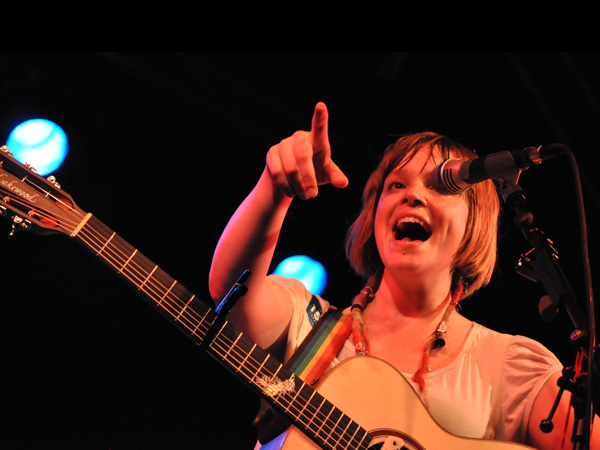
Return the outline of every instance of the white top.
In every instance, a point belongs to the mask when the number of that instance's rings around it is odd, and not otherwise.
[[[471,438],[498,439],[524,443],[527,434],[528,420],[534,400],[545,381],[553,374],[562,370],[562,366],[558,359],[542,345],[530,338],[499,333],[475,323],[459,355],[453,363],[439,370],[433,370],[425,375],[428,409],[437,423],[451,433]],[[317,296],[318,304],[299,281],[275,276],[270,277],[287,288],[294,306],[294,310],[289,332],[286,360],[290,357],[311,329],[314,321],[330,308],[330,303]],[[333,364],[354,355],[354,346],[350,339],[345,344]],[[418,394],[418,389],[409,372],[403,374]]]

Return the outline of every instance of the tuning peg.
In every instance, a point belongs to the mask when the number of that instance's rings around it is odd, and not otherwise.
[[[57,188],[59,189],[61,188],[60,184],[56,181],[56,179],[53,175],[49,175],[51,176],[47,177],[47,180]]]
[[[17,232],[22,230],[26,230],[30,228],[31,224],[31,222],[22,218],[16,215],[13,219],[12,228],[8,236],[9,239],[14,237]]]

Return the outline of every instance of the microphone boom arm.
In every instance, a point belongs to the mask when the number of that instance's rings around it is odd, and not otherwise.
[[[524,236],[533,247],[533,252],[535,256],[534,265],[540,280],[544,286],[555,308],[564,307],[575,327],[577,341],[584,345],[589,333],[587,322],[578,304],[576,297],[563,272],[558,262],[558,257],[549,239],[545,237],[540,227],[536,224],[532,214],[525,208],[526,200],[523,190],[517,186],[517,189],[511,187],[512,193],[506,198],[506,203],[515,211],[515,223],[521,230]]]
[[[524,236],[533,247],[532,251],[535,255],[534,266],[538,278],[542,283],[556,311],[563,305],[575,328],[570,337],[571,343],[578,348],[579,353],[587,356],[589,374],[586,379],[578,380],[573,384],[563,379],[560,396],[565,385],[569,384],[573,388],[567,388],[573,393],[571,403],[575,412],[575,420],[572,438],[574,449],[589,450],[591,413],[593,409],[591,403],[591,395],[585,402],[585,391],[591,393],[591,385],[594,381],[594,355],[589,353],[589,339],[594,339],[590,334],[586,319],[579,307],[575,295],[564,274],[558,262],[558,257],[549,240],[536,223],[531,213],[526,207],[526,196],[524,190],[517,184],[521,171],[517,170],[511,175],[510,180],[501,179],[497,180],[501,184],[501,189],[505,202],[515,213],[514,222],[521,230]],[[577,384],[581,388],[581,383],[588,384],[587,389],[574,389]],[[542,422],[541,427],[547,425],[548,420]],[[556,407],[552,407],[551,417]]]

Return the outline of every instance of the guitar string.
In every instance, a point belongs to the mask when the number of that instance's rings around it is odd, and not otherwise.
[[[65,216],[60,215],[56,214],[52,214],[48,213],[44,210],[39,209],[37,206],[33,206],[29,203],[23,200],[19,197],[11,197],[7,204],[13,205],[15,204],[23,207],[30,210],[30,212],[26,213],[29,218],[33,213],[33,217],[37,216],[44,219],[48,219],[49,223],[45,224],[45,228],[51,229],[53,225],[53,219],[59,218],[61,220],[57,220],[55,226],[57,226],[62,221],[68,222],[74,229],[77,222],[71,220]],[[69,212],[67,209],[62,212]]]
[[[70,206],[70,209],[64,208],[61,215],[54,215],[48,214],[43,211],[38,211],[38,217],[45,217],[49,219],[59,219],[56,226],[61,226],[65,227],[67,223],[73,227],[72,232],[75,228],[75,227],[79,222],[74,220],[70,221],[67,215],[69,214],[76,216],[79,215],[79,219],[83,219],[83,215],[73,207],[57,197],[53,195],[48,192],[47,193],[46,197],[54,199],[57,203],[61,202],[67,206]],[[123,264],[117,264],[119,260],[118,256],[118,252],[113,251],[113,255],[112,255],[104,249],[104,256],[106,261],[116,269],[120,269],[119,271],[134,284],[140,285],[134,281],[136,276],[139,276],[130,268],[125,268],[126,265],[133,266],[133,264],[128,264],[132,261],[124,258],[132,258],[133,254],[128,257],[123,253],[121,253]],[[170,305],[172,307],[177,311],[177,300],[181,300],[177,296],[173,296],[176,301],[174,303],[170,301],[169,297],[169,293],[170,292],[166,291],[166,295],[161,296],[159,301],[156,300],[158,297],[153,298],[154,292],[149,291],[145,290],[147,295],[155,301],[159,305],[163,302]],[[181,322],[179,319],[183,317],[189,320],[188,315],[195,314],[197,315],[197,312],[192,308],[187,309],[187,303],[182,308],[178,308],[180,312],[176,315],[171,311],[163,307],[163,309],[171,315],[176,319]],[[94,229],[89,227],[84,227],[85,229],[89,229],[96,232],[97,236],[93,236],[93,234],[86,235],[82,228],[80,232],[82,241],[92,247],[94,243],[93,238],[104,237]],[[226,345],[228,343],[224,342],[222,344],[226,344],[219,349],[214,348],[218,355],[220,349],[222,353],[226,348],[227,352],[220,354],[225,360],[227,356],[232,354],[231,347]],[[323,403],[321,403],[318,408],[312,414],[312,416],[309,421],[304,424],[310,430],[310,424],[317,418],[318,420],[318,415],[320,412],[320,408]],[[201,320],[196,322],[198,325],[192,329],[184,323],[183,325],[194,335],[196,331],[203,323],[201,319],[199,314],[197,318]],[[148,272],[145,272],[148,278],[144,278],[144,280],[148,279],[150,282],[145,285],[157,287],[153,280]],[[306,408],[297,410],[297,416],[301,419],[302,412],[306,412]],[[344,434],[343,434],[337,438],[335,442],[339,443],[344,438]],[[249,359],[248,356],[250,355],[246,355],[244,360],[238,358],[237,362],[240,363]],[[290,410],[290,406],[294,406],[292,402],[288,399],[287,409]],[[295,397],[296,399],[304,386],[304,382]],[[332,432],[330,431],[327,435],[327,439],[332,438]],[[348,417],[349,422],[347,428],[354,422]],[[327,417],[323,415],[322,421],[323,420],[326,422]],[[125,269],[130,272],[129,275],[125,274]],[[239,358],[240,357],[245,355],[242,354],[240,355],[233,355]],[[342,412],[342,416],[338,419],[338,423],[343,417],[344,415]],[[26,202],[22,202],[22,206],[27,206]],[[111,256],[114,260],[114,265],[113,261],[109,261]],[[358,427],[354,434],[360,430],[360,427]],[[109,250],[114,247],[115,246],[108,246]],[[226,335],[221,337],[224,339],[227,339]],[[315,406],[308,403],[308,407]],[[320,426],[318,431],[323,428],[323,425]],[[160,286],[163,288],[163,293],[166,286]],[[190,322],[193,326],[194,322],[190,320]],[[205,335],[207,330],[203,330]],[[96,250],[100,250],[99,246]],[[138,251],[134,249],[134,253]],[[333,436],[333,440],[337,437]],[[283,406],[287,405],[284,402]],[[255,362],[258,364],[259,360]],[[271,376],[275,376],[272,373]],[[335,432],[335,429],[331,430]],[[214,341],[217,343],[219,341]],[[234,352],[236,351],[234,347]],[[336,408],[333,406],[334,410]],[[253,382],[256,384],[256,381]],[[62,215],[66,213],[66,215]],[[67,227],[66,229],[69,231]]]

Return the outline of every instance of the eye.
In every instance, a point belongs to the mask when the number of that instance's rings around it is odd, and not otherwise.
[[[402,182],[398,181],[391,181],[388,187],[389,190],[401,189],[405,188],[405,186]]]

